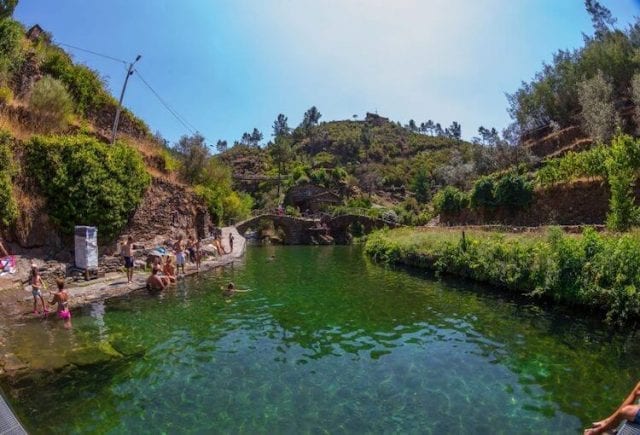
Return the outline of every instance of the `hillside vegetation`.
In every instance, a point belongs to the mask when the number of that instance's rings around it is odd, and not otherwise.
[[[51,36],[36,26],[27,32],[22,25],[5,14],[0,20],[0,233],[7,235],[28,232],[29,228],[18,228],[28,222],[37,222],[37,217],[28,214],[46,213],[60,235],[71,235],[74,225],[78,223],[96,225],[104,242],[119,235],[140,203],[152,176],[161,177],[189,190],[194,190],[210,208],[213,220],[219,223],[248,214],[252,204],[232,189],[230,171],[211,157],[207,147],[190,136],[171,147],[158,133],[151,135],[148,126],[124,107],[118,128],[119,138],[115,145],[110,145],[110,132],[118,103],[109,92],[103,78],[89,67],[75,63],[70,55],[53,43]],[[201,158],[194,170],[193,154],[198,154]],[[41,208],[33,206],[44,201]]]

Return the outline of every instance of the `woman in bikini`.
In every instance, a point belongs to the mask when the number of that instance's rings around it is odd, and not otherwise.
[[[57,308],[56,311],[58,318],[65,321],[65,327],[71,327],[71,313],[68,307],[69,303],[69,296],[65,289],[65,281],[62,279],[57,279],[56,282],[58,288],[58,292],[53,295],[53,299],[49,303],[49,305],[57,304]]]

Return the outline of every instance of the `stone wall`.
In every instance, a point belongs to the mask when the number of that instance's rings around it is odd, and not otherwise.
[[[609,205],[609,188],[605,181],[598,180],[575,182],[569,185],[559,185],[535,192],[532,204],[527,208],[515,211],[503,208],[484,210],[465,209],[461,213],[454,215],[441,215],[441,223],[447,225],[475,225],[498,224],[520,226],[560,225],[589,225],[605,223]],[[636,190],[636,198],[640,198],[640,189]]]
[[[161,178],[154,178],[150,186],[145,193],[143,199],[123,232],[124,235],[132,235],[136,241],[152,240],[156,236],[163,236],[174,237],[180,234],[194,234],[201,238],[206,237],[206,230],[210,220],[205,203],[192,192],[183,186],[173,183]]]

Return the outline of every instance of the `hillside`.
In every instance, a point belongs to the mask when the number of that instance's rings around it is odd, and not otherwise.
[[[68,259],[68,247],[72,245],[73,224],[97,225],[101,244],[113,246],[112,241],[123,234],[133,234],[137,240],[150,240],[159,235],[174,236],[181,232],[197,232],[202,236],[209,223],[209,205],[182,173],[182,158],[159,137],[151,135],[147,124],[124,107],[120,119],[117,144],[110,146],[111,130],[117,104],[100,75],[86,66],[75,63],[65,51],[51,43],[51,36],[38,26],[26,30],[17,21],[7,18],[0,21],[0,234],[15,252],[25,252],[47,258]],[[230,178],[226,185],[230,191]]]

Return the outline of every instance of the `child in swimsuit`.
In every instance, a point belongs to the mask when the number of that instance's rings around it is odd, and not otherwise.
[[[39,298],[42,304],[42,312],[47,314],[48,310],[46,308],[41,289],[43,285],[43,283],[40,275],[37,266],[33,265],[32,268],[32,272],[30,280],[30,283],[32,287],[32,295],[34,299],[33,304],[33,314],[40,314],[37,310],[37,299]]]

